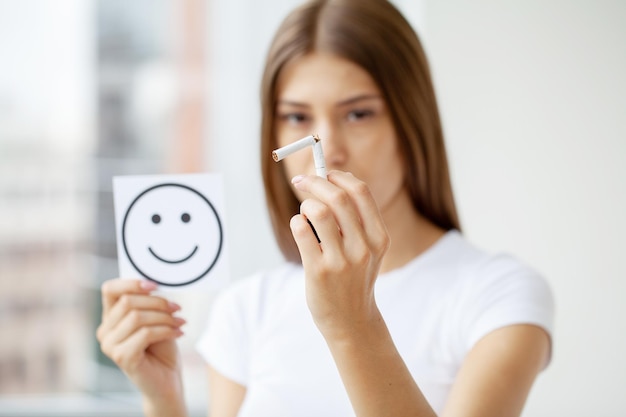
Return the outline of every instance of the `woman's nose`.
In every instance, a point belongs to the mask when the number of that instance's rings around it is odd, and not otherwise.
[[[344,140],[340,132],[335,129],[329,129],[327,128],[318,130],[318,134],[321,140],[322,146],[327,168],[330,169],[341,169],[346,164],[348,155]]]

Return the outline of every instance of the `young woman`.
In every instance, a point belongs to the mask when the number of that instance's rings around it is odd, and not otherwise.
[[[269,51],[262,86],[262,168],[270,214],[277,240],[287,261],[283,267],[239,281],[219,297],[198,348],[209,364],[211,416],[478,416],[519,416],[534,379],[549,362],[553,308],[550,289],[539,275],[510,256],[485,254],[462,238],[452,195],[441,126],[426,59],[415,33],[397,10],[385,0],[330,0],[309,2],[292,12],[280,27]],[[97,334],[103,349],[143,392],[145,413],[151,416],[185,416],[179,361],[175,342],[182,320],[173,316],[179,307],[149,293],[155,288],[148,282],[117,279],[103,284],[104,317]],[[270,159],[270,151],[314,132],[321,136],[329,174],[327,180],[315,176],[311,152],[298,152],[277,165]]]

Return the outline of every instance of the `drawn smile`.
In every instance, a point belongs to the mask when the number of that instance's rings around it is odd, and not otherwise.
[[[153,256],[159,260],[163,262],[173,264],[180,263],[186,261],[192,257],[194,255],[198,248],[197,244],[189,255],[182,259],[178,260],[168,260],[163,258],[159,256],[153,251],[151,247],[148,247],[148,249]]]

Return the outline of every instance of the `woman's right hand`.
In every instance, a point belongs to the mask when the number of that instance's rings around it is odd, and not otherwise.
[[[103,307],[102,322],[97,330],[97,338],[100,343],[102,351],[115,362],[141,391],[144,397],[144,410],[150,414],[149,409],[161,408],[165,404],[183,410],[184,404],[181,376],[181,366],[177,346],[175,340],[183,334],[180,328],[186,321],[173,315],[181,307],[161,297],[150,294],[158,286],[150,281],[122,279],[107,280],[102,286],[102,297]]]

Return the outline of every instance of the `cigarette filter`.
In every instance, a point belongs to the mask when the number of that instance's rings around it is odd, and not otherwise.
[[[273,159],[277,162],[283,159],[287,156],[293,153],[306,147],[315,144],[316,140],[316,136],[312,135],[303,138],[285,146],[281,148],[274,150],[272,154]],[[316,141],[320,141],[318,137]]]
[[[316,170],[316,175],[317,175],[327,180],[327,175],[325,163],[325,159],[323,154],[323,150],[321,145],[321,141],[317,140],[313,145],[313,151],[314,163]]]

